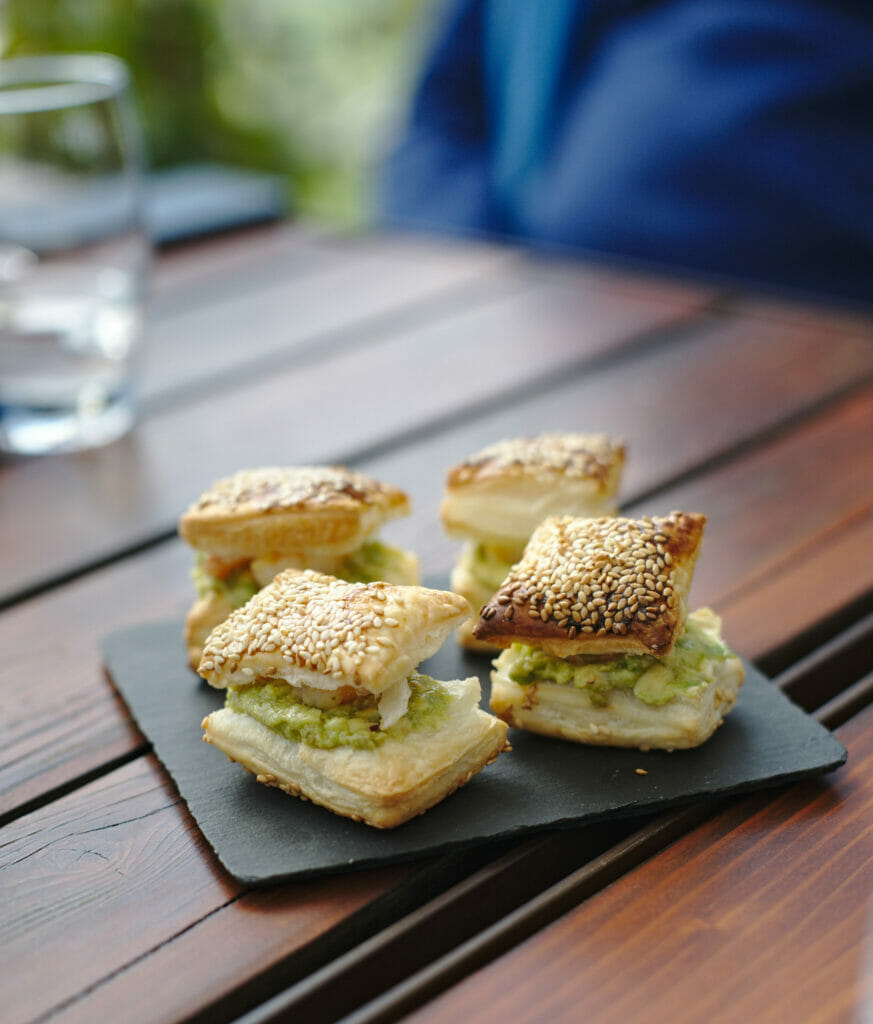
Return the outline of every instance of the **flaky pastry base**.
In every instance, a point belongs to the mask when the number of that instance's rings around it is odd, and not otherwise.
[[[358,750],[344,747],[321,749],[287,739],[248,716],[224,708],[203,720],[204,738],[256,776],[257,781],[318,804],[336,813],[381,829],[396,827],[434,806],[467,782],[486,765],[494,761],[506,746],[506,724],[478,707],[480,688],[477,678],[443,683],[455,698],[439,728],[411,734],[403,742],[390,739],[374,750]]]
[[[667,750],[697,747],[710,737],[734,705],[745,674],[740,658],[732,657],[715,665],[713,681],[696,688],[696,694],[679,694],[666,704],[654,706],[641,701],[630,691],[617,688],[609,691],[609,705],[604,707],[594,705],[584,690],[572,686],[545,682],[520,686],[496,669],[492,673],[491,710],[509,725],[540,734],[587,744]]]

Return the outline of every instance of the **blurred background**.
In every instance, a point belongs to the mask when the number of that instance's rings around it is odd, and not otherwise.
[[[873,304],[873,193],[868,180],[873,154],[873,18],[866,0],[735,0],[675,0],[644,4],[625,0],[172,0],[7,0],[2,9],[3,51],[8,55],[96,50],[117,54],[131,67],[153,169],[202,163],[276,174],[285,209],[308,220],[344,228],[371,225],[382,213],[393,226],[498,237],[653,265]]]
[[[102,50],[122,57],[132,69],[140,112],[145,123],[150,164],[157,169],[192,162],[211,162],[275,173],[283,178],[290,206],[304,216],[340,226],[359,226],[375,216],[374,172],[404,115],[430,22],[442,0],[63,0],[8,0],[2,8],[2,39],[4,55]]]

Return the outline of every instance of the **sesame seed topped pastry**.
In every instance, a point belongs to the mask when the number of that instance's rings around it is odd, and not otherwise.
[[[687,598],[705,524],[705,516],[674,512],[665,517],[581,519],[551,516],[534,532],[522,558],[481,612],[473,634],[506,649],[494,662],[491,708],[509,725],[585,743],[668,749],[697,746],[710,736],[734,704],[745,673],[741,661],[722,643],[719,618],[707,608],[687,614]]]
[[[312,571],[285,570],[213,631],[206,643],[198,672],[213,686],[227,688],[226,706],[203,720],[204,738],[257,776],[258,781],[301,796],[341,814],[380,828],[392,828],[438,803],[498,756],[506,744],[506,725],[479,708],[480,688],[477,678],[439,682],[416,672],[416,665],[434,653],[471,611],[465,600],[455,594],[415,586],[351,583]]]
[[[485,448],[450,470],[440,516],[447,532],[466,541],[452,575],[451,588],[466,597],[475,609],[487,602],[521,554],[532,532],[545,517],[562,514],[594,517],[612,515],[625,455],[624,444],[599,434],[556,433],[501,441]],[[469,649],[494,650],[494,645],[474,638],[469,624],[458,632],[459,641]]]
[[[408,497],[401,490],[344,467],[316,466],[285,468],[272,467],[241,471],[212,485],[180,518],[179,533],[199,553],[194,575],[199,598],[190,611],[186,625],[186,640],[192,668],[198,665],[204,641],[213,628],[285,568],[310,568],[356,582],[381,580],[401,584],[418,583],[418,562],[413,554],[384,544],[372,535],[389,519],[410,513]]]

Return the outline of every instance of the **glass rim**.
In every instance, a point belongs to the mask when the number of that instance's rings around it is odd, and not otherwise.
[[[130,83],[130,75],[126,64],[119,57],[104,53],[59,54],[15,57],[0,59],[0,114],[15,113],[31,113],[69,108],[112,99],[124,92]]]

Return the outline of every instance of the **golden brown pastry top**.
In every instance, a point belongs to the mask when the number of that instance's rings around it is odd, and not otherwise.
[[[539,436],[502,441],[484,449],[450,471],[440,513],[443,526],[450,535],[495,546],[521,549],[539,523],[549,516],[562,515],[597,517],[615,514],[615,499],[624,459],[624,445],[601,435],[573,434],[544,434]]]
[[[557,658],[581,654],[647,653],[660,658],[669,652],[684,627],[687,596],[707,517],[675,511],[664,517],[582,519],[556,516],[545,520],[533,534],[522,558],[483,610],[473,632],[477,638],[504,647],[517,640],[539,647]]]
[[[452,489],[494,477],[540,479],[546,477],[555,477],[590,480],[599,490],[614,492],[614,485],[621,470],[625,454],[624,444],[601,434],[559,433],[545,433],[538,436],[506,439],[486,447],[451,469],[447,476],[447,486]]]
[[[242,685],[258,677],[278,677],[293,683],[328,688],[343,684],[376,694],[409,675],[421,661],[436,652],[453,629],[470,616],[470,604],[457,594],[414,586],[404,587],[383,583],[350,583],[309,570],[288,569],[225,620],[209,635],[198,671],[212,686]]]
[[[241,471],[212,485],[182,516],[179,528],[181,535],[194,547],[222,557],[254,557],[316,549],[323,552],[342,553],[353,550],[388,518],[409,513],[409,499],[403,491],[358,472],[339,466],[311,466],[307,467],[270,467]]]

